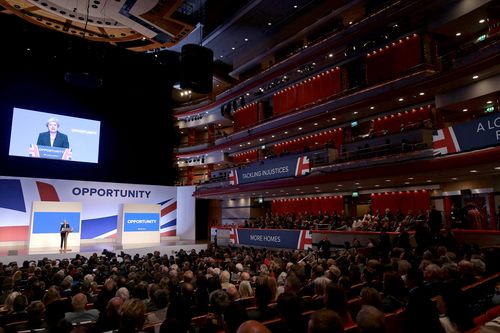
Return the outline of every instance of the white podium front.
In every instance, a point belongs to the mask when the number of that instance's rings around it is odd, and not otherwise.
[[[160,243],[160,215],[161,209],[160,205],[154,204],[123,204],[118,221],[117,230],[117,243],[125,246],[128,244],[142,244]]]
[[[34,201],[32,207],[32,211],[30,223],[29,244],[29,250],[42,248],[49,249],[59,249],[61,241],[60,230],[65,219],[68,223],[69,227],[72,231],[68,234],[67,241],[67,249],[72,251],[79,250],[80,246],[80,236],[81,224],[82,204],[79,202],[60,202]]]

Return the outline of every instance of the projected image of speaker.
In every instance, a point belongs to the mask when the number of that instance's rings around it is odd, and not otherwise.
[[[206,94],[212,92],[213,70],[213,51],[197,44],[185,44],[181,50],[181,66],[180,85],[181,89],[187,89],[197,93]]]

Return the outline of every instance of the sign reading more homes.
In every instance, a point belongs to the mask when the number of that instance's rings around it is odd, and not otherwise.
[[[496,145],[500,144],[500,114],[496,113],[476,119],[472,121],[451,126],[438,130],[433,133],[433,145],[434,155],[441,155],[460,152],[469,151]]]
[[[258,163],[242,169],[234,169],[230,171],[229,177],[231,185],[244,184],[290,177],[306,175],[310,172],[310,166],[308,156],[301,156],[299,157],[279,158],[267,160],[263,163]]]

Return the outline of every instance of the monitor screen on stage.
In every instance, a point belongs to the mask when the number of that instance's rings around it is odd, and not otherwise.
[[[79,233],[80,229],[80,212],[34,212],[33,219],[32,234],[55,233],[60,233],[60,227],[65,219],[74,233]]]
[[[94,163],[98,163],[100,126],[100,122],[88,119],[72,117],[58,114],[28,110],[14,107],[9,150],[9,155],[34,158],[53,159]]]

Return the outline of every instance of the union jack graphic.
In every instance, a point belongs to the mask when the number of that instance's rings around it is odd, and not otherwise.
[[[304,250],[312,248],[312,234],[310,230],[301,230],[300,233],[298,244],[297,248],[300,249]]]
[[[161,205],[160,224],[160,232],[161,236],[176,236],[176,227],[177,203],[174,199],[169,199],[159,203]]]
[[[72,158],[72,150],[70,148],[66,148],[68,149],[65,149],[64,154],[63,152],[62,160],[71,160]]]
[[[237,230],[237,228],[231,228],[230,231],[230,243],[233,244],[239,244],[239,240]]]
[[[38,146],[33,144],[30,144],[30,146],[28,150],[30,158],[31,157],[39,157],[39,153]]]
[[[296,169],[295,176],[302,176],[308,174],[310,171],[310,165],[309,160],[307,156],[302,156],[298,158],[297,163]]]
[[[233,169],[229,171],[229,184],[232,185],[237,185],[239,184],[237,172],[235,169]]]
[[[455,135],[453,128],[451,127],[446,127],[438,130],[433,133],[433,155],[435,156],[439,155],[443,155],[451,153],[460,152],[461,151],[460,146]]]

